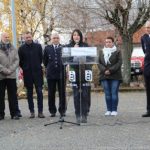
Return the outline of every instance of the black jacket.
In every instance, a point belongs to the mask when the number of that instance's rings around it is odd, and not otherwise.
[[[33,43],[29,45],[28,44],[24,44],[20,47],[18,52],[19,54],[20,62],[20,66],[23,70],[23,71],[25,86],[30,86],[33,81],[34,81],[37,86],[41,86],[43,84],[43,80],[42,65],[42,49],[41,45],[36,43]]]
[[[70,65],[71,69],[75,71],[76,75],[76,83],[79,83],[80,79],[80,72],[81,74],[81,81],[82,83],[86,83],[87,81],[85,79],[85,70],[92,70],[92,65],[86,64],[81,64],[80,67],[81,73],[79,70],[79,65],[78,64],[74,65],[72,65],[74,64]],[[86,43],[81,43],[80,42],[79,47],[88,47],[88,44]],[[74,47],[74,45],[75,44],[71,43],[66,46],[68,47]]]
[[[112,54],[109,61],[110,61],[111,64],[105,64],[104,57],[102,50],[101,50],[99,54],[99,62],[100,76],[100,80],[110,79],[121,80],[122,80],[121,69],[122,61],[121,52],[118,50],[113,53]],[[104,74],[107,69],[111,70],[110,71],[110,75],[106,75]]]
[[[64,68],[64,64],[63,66],[61,55],[62,57],[62,46],[59,44],[57,48],[55,49],[53,45],[49,45],[45,47],[43,59],[44,64],[46,68],[46,73],[47,79],[59,79],[64,78],[65,73]]]
[[[144,65],[144,76],[150,77],[150,38],[148,34],[144,34],[141,38],[141,40],[142,48],[145,54]]]

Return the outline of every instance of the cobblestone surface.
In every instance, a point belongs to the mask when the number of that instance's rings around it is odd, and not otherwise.
[[[7,103],[6,106],[6,116],[4,121],[0,121],[0,150],[150,150],[150,118],[141,118],[142,113],[145,113],[146,101],[145,92],[124,92],[119,94],[120,99],[119,104],[119,115],[116,117],[104,117],[105,109],[104,93],[92,93],[92,104],[90,114],[88,118],[88,123],[80,126],[73,125],[65,123],[63,125],[63,129],[59,130],[60,124],[55,124],[45,127],[44,124],[59,120],[59,114],[53,119],[49,117],[50,115],[48,111],[47,103],[47,99],[44,99],[44,113],[47,118],[41,119],[37,118],[33,119],[29,119],[29,114],[27,102],[26,100],[20,100],[19,102],[23,117],[18,121],[10,119]],[[68,103],[68,109],[66,115],[65,120],[75,122],[74,110],[72,96],[67,97]],[[36,99],[35,102],[36,105]]]

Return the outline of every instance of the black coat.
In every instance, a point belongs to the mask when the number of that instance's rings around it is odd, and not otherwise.
[[[43,84],[43,80],[42,63],[42,49],[41,45],[36,43],[33,43],[29,45],[28,44],[24,44],[20,47],[18,52],[19,54],[20,62],[20,66],[23,70],[24,80],[25,86],[31,86],[34,80],[35,85],[38,86],[42,86]]]
[[[144,76],[149,77],[150,77],[150,38],[148,34],[144,34],[141,38],[141,40],[142,48],[145,54],[144,65]]]
[[[70,65],[72,71],[73,70],[74,70],[76,74],[76,83],[79,83],[80,79],[80,73],[81,70],[81,81],[82,83],[86,83],[87,81],[85,79],[85,70],[92,70],[92,65],[85,64],[81,64],[80,66],[80,70],[79,72],[79,65]],[[88,47],[88,44],[86,43],[81,43],[80,42],[79,47]],[[71,43],[66,46],[67,47],[74,47],[75,44]],[[73,60],[75,58],[72,58],[72,62]],[[89,59],[87,56],[86,59]]]
[[[59,79],[64,78],[65,73],[64,68],[64,66],[62,62],[62,46],[59,44],[57,48],[55,49],[53,45],[49,45],[45,47],[43,61],[46,68],[46,75],[47,79]]]
[[[121,51],[117,50],[118,51],[113,52],[109,60],[110,62],[110,64],[106,64],[104,59],[104,55],[102,50],[100,50],[99,57],[99,62],[100,76],[100,80],[111,79],[118,80],[122,80],[121,68],[122,62]],[[105,75],[105,72],[108,68],[110,72],[110,75]]]

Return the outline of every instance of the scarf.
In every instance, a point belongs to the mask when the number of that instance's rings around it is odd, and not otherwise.
[[[0,42],[0,49],[2,49],[5,53],[8,57],[10,51],[11,45],[10,43],[6,43]]]
[[[106,64],[111,64],[109,60],[113,52],[115,52],[117,50],[116,46],[111,47],[113,48],[108,48],[104,47],[103,50],[104,57],[105,63]]]

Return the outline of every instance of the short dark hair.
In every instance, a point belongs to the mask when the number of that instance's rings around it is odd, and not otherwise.
[[[76,31],[79,35],[80,37],[80,42],[78,43],[83,43],[83,37],[82,32],[78,29],[74,29],[76,30],[73,30],[71,37],[71,41],[74,45],[75,43],[75,41],[73,39],[73,35]]]
[[[105,39],[109,39],[113,41],[111,42],[114,42],[114,38],[110,36],[109,36]]]

